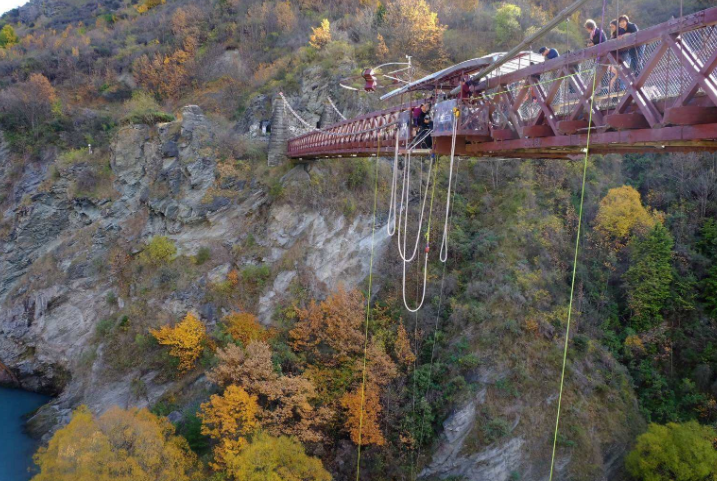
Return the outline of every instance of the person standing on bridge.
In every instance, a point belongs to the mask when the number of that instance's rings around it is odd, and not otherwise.
[[[424,106],[424,104],[420,104],[419,106],[413,108],[412,113],[413,121],[413,125],[417,127],[421,126],[420,125],[419,122],[419,118],[422,112],[422,110]]]
[[[640,45],[640,46],[630,48],[628,51],[630,58],[630,67],[636,76],[638,76],[641,68],[640,66],[641,60],[644,50],[644,46]],[[618,19],[619,26],[618,39],[626,35],[637,33],[639,29],[636,24],[629,21],[629,17],[626,15],[621,15]]]
[[[607,37],[600,27],[599,28],[594,20],[588,19],[584,25],[590,36],[587,43],[588,48],[607,41]]]
[[[539,49],[539,53],[543,56],[545,60],[551,60],[555,58],[559,57],[559,52],[554,48],[549,48],[545,46],[544,46]]]

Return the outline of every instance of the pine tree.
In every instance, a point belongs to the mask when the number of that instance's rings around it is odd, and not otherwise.
[[[631,325],[637,332],[647,330],[659,324],[663,319],[663,311],[670,298],[671,286],[674,276],[674,270],[672,264],[672,250],[674,243],[673,238],[665,227],[658,223],[644,239],[635,239],[632,244],[631,265],[625,275],[625,280],[627,285],[628,303],[632,312]]]

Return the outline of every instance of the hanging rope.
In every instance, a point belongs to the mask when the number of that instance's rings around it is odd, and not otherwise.
[[[583,165],[583,170],[578,222],[571,282],[569,307],[564,344],[558,403],[554,436],[551,460],[549,481],[553,480],[560,417],[564,387],[565,374],[567,361],[567,356],[569,345],[569,339],[573,308],[575,284],[579,252],[586,184],[586,179],[588,163],[593,109],[597,76],[597,61],[596,63],[593,75],[593,80],[590,110],[588,125],[587,140]]]
[[[341,113],[334,103],[330,96],[327,95],[327,99],[329,103],[333,109],[339,116],[343,121],[347,120],[345,116]]]
[[[408,209],[410,193],[410,176],[411,156],[412,150],[426,139],[433,131],[428,131],[415,141],[407,151],[407,155],[404,170],[400,207],[398,211],[398,229],[397,242],[399,254],[404,262],[411,262],[415,257],[417,253],[428,195],[428,184],[421,204],[418,227],[415,241],[412,253],[410,257],[406,257],[406,238],[408,234]],[[404,241],[402,250],[401,233],[401,223],[403,219],[403,231]],[[430,184],[430,177],[433,166],[432,162],[429,167],[428,178]]]
[[[436,177],[438,168],[433,168],[433,162],[432,160],[429,172],[428,185],[425,187],[427,192],[431,183],[431,200],[429,210],[428,222],[425,237],[426,243],[423,267],[423,285],[421,297],[416,308],[409,308],[406,298],[406,266],[409,262],[403,261],[403,273],[402,290],[404,306],[409,312],[414,313],[420,310],[425,300],[427,281],[427,270],[430,247],[430,238],[432,215],[435,192]],[[430,174],[431,170],[433,170],[433,178],[431,181]],[[406,242],[404,237],[404,252],[406,248]]]
[[[365,394],[367,363],[368,335],[369,327],[373,269],[375,249],[376,214],[377,210],[378,194],[378,180],[379,172],[381,143],[379,138],[376,159],[376,163],[374,185],[374,193],[372,223],[371,246],[371,252],[369,268],[368,285],[366,312],[364,335],[365,334],[362,371],[361,397],[359,423],[357,455],[356,481],[360,480],[360,468],[363,420],[365,400]]]
[[[395,139],[394,160],[392,174],[391,192],[389,202],[389,208],[387,224],[387,232],[389,236],[393,236],[395,234],[397,226],[397,214],[396,209],[397,205],[397,187],[398,175],[399,153],[399,130],[396,131]]]
[[[458,126],[458,122],[460,115],[460,109],[456,107],[453,110],[452,135],[449,170],[449,175],[446,199],[446,206],[444,224],[443,233],[439,257],[441,262],[446,263],[448,256],[448,233],[449,215],[451,204],[451,188],[454,164],[455,150]]]

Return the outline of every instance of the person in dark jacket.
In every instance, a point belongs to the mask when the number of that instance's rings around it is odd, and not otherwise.
[[[628,53],[630,57],[630,67],[636,75],[639,75],[641,67],[641,60],[644,50],[644,46],[629,48]],[[627,35],[637,33],[639,29],[636,24],[629,21],[629,17],[626,15],[621,15],[618,19],[619,27],[618,38]]]
[[[545,46],[544,46],[539,49],[539,53],[543,56],[545,60],[551,60],[558,57],[559,56],[559,52],[554,48],[549,48]]]
[[[588,47],[591,47],[607,41],[607,37],[600,27],[599,28],[594,20],[590,19],[585,22],[584,26],[590,35],[587,44]]]
[[[417,127],[422,128],[424,124],[424,120],[428,114],[428,105],[424,104],[421,104],[420,111],[417,120]]]
[[[420,145],[420,148],[427,149],[432,149],[432,137],[429,132],[433,131],[434,125],[432,120],[429,115],[424,115],[421,126],[419,128],[418,137],[423,139]]]

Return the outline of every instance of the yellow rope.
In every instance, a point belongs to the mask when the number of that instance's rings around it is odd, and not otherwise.
[[[577,232],[575,246],[568,315],[564,345],[558,404],[551,460],[549,481],[553,479],[560,416],[564,386],[565,375],[569,342],[569,338],[572,316],[577,265],[578,260],[584,201],[586,182],[586,176],[588,163],[592,120],[597,74],[597,64],[594,69],[587,137],[583,169],[582,183]]]

